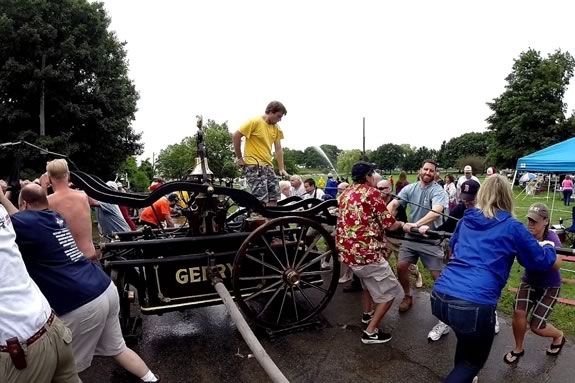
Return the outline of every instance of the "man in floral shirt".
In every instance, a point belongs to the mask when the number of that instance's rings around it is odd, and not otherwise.
[[[386,250],[385,229],[394,230],[402,227],[403,223],[396,220],[388,211],[382,193],[375,187],[374,170],[374,165],[361,161],[353,165],[352,170],[353,185],[348,188],[338,197],[339,213],[336,231],[336,245],[342,261],[350,267],[355,275],[359,278],[364,289],[362,299],[364,314],[361,321],[368,324],[367,329],[363,332],[361,340],[364,344],[385,343],[391,339],[391,334],[379,332],[379,323],[391,306],[396,295],[401,292],[400,286],[385,258]],[[376,308],[372,310],[374,303]]]

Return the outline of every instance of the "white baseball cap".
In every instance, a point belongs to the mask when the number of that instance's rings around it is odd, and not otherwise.
[[[472,172],[472,167],[468,165],[467,164],[464,168],[464,172]]]
[[[109,187],[117,191],[118,189],[116,182],[112,181],[108,181],[107,180],[106,185]]]

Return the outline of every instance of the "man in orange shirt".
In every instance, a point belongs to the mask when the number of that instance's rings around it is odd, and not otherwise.
[[[167,227],[174,227],[174,223],[171,217],[171,210],[176,204],[178,200],[177,194],[173,193],[163,197],[142,211],[140,215],[140,223],[156,228],[160,226],[162,221],[165,221]]]

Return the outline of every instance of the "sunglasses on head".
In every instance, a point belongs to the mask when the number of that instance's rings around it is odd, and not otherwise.
[[[389,190],[392,188],[390,187],[378,187],[378,190],[382,190],[381,191],[385,190]]]

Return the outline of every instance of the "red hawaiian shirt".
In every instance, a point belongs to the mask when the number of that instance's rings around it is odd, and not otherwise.
[[[377,189],[364,183],[365,184],[355,184],[348,188],[338,197],[339,213],[336,231],[336,244],[338,252],[343,262],[347,264],[360,266],[372,263],[381,262],[386,250],[386,243],[384,231],[395,223],[395,219],[388,211],[382,193]]]

